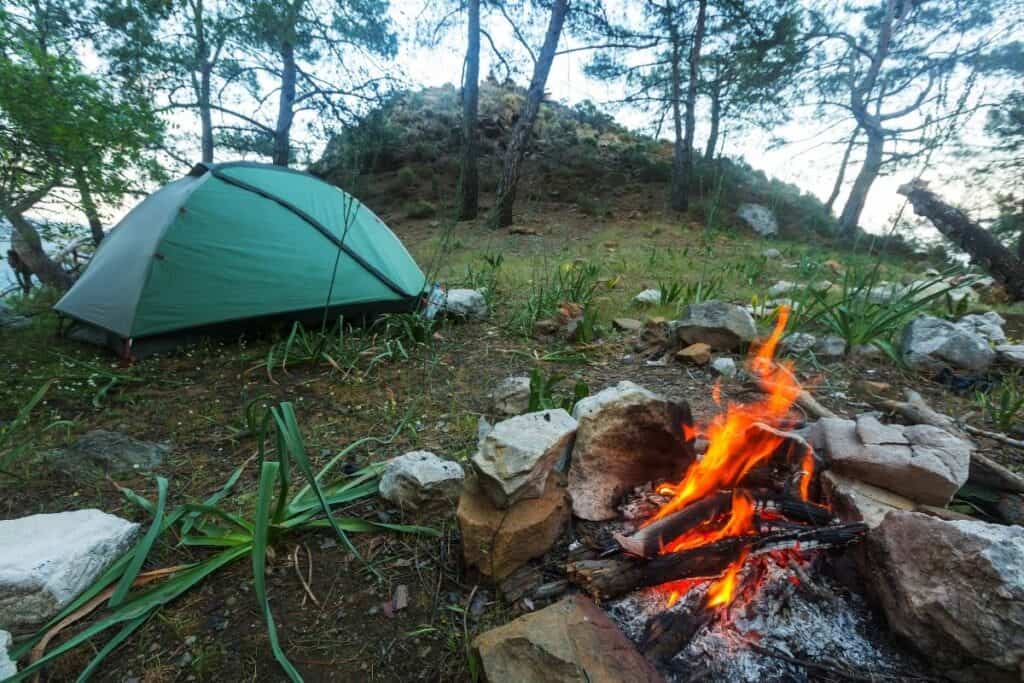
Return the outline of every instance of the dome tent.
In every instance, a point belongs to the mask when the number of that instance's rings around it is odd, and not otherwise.
[[[313,319],[327,307],[332,313],[372,313],[413,309],[426,284],[424,275],[401,242],[373,212],[345,192],[310,175],[282,167],[246,162],[196,165],[189,174],[151,194],[123,218],[101,244],[85,272],[55,306],[55,310],[102,333],[104,341],[127,355],[142,342],[198,334],[224,325],[278,317]]]

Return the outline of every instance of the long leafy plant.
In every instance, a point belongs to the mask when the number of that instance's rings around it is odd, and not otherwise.
[[[354,450],[370,442],[386,442],[392,439],[364,438],[353,442],[318,471],[313,470],[291,403],[282,403],[267,414],[258,454],[259,479],[255,507],[248,516],[232,513],[222,503],[238,482],[245,464],[236,469],[220,490],[200,503],[187,503],[168,510],[168,481],[158,477],[156,502],[122,487],[123,496],[153,517],[147,531],[131,550],[117,560],[93,585],[30,638],[18,644],[10,654],[17,660],[32,652],[31,662],[9,681],[26,680],[64,654],[110,630],[117,629],[78,676],[77,681],[87,681],[104,659],[160,610],[226,566],[247,558],[252,564],[254,591],[267,626],[272,653],[290,681],[303,680],[280,646],[264,576],[268,549],[292,535],[319,528],[331,528],[348,552],[361,557],[347,534],[379,531],[439,535],[436,530],[425,527],[383,523],[337,514],[341,507],[376,494],[382,464],[369,465],[348,476],[334,477],[333,470]],[[157,541],[174,531],[182,545],[207,549],[212,553],[199,562],[173,566],[170,570],[141,571]],[[45,654],[41,652],[56,630],[102,606],[102,614],[82,630]],[[265,436],[271,421],[276,438],[276,460],[269,459]],[[296,493],[295,469],[306,482]],[[367,562],[368,570],[378,577],[380,573]]]

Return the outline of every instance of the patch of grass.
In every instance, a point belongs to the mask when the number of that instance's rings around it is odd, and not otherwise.
[[[564,393],[559,390],[559,385],[567,381],[568,377],[558,374],[544,375],[539,368],[533,368],[530,377],[530,388],[529,411],[533,412],[544,410],[560,408],[570,413],[578,401],[589,396],[590,392],[589,386],[583,381],[578,381],[573,384],[571,393]]]
[[[158,496],[155,502],[122,487],[124,496],[153,517],[145,535],[80,596],[32,637],[18,643],[10,654],[17,660],[25,656],[54,625],[82,609],[98,608],[103,611],[93,622],[8,680],[12,683],[27,679],[63,655],[109,630],[117,630],[81,673],[78,680],[86,680],[115,648],[169,603],[186,594],[225,567],[244,559],[251,561],[254,591],[266,624],[270,648],[286,676],[293,681],[303,680],[282,649],[265,584],[267,554],[287,537],[315,529],[331,528],[345,549],[363,563],[369,574],[380,579],[380,571],[360,556],[347,534],[384,531],[436,535],[438,531],[424,527],[376,522],[336,514],[339,507],[376,494],[382,464],[363,467],[350,476],[337,477],[332,470],[354,449],[375,439],[359,439],[333,458],[317,472],[313,470],[291,403],[283,403],[268,413],[265,422],[274,426],[276,460],[269,460],[265,440],[261,435],[257,464],[259,476],[255,505],[247,514],[234,514],[222,502],[231,493],[245,466],[240,466],[217,492],[201,502],[186,503],[168,510],[168,481],[157,477]],[[190,560],[160,574],[140,572],[158,538],[171,532],[179,536],[183,545],[206,555],[198,561]],[[296,473],[305,478],[305,485],[293,494]],[[156,587],[143,587],[152,582]]]
[[[437,207],[431,202],[424,200],[416,200],[405,204],[403,208],[403,212],[406,217],[410,219],[425,219],[434,217],[437,213]]]
[[[975,402],[985,413],[988,418],[997,429],[1002,432],[1008,432],[1017,424],[1024,420],[1024,378],[1019,370],[1004,375],[996,386],[986,392],[978,392],[975,397]]]

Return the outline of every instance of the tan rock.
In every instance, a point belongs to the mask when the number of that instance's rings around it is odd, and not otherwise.
[[[612,321],[615,328],[622,331],[633,332],[639,331],[644,327],[643,323],[639,320],[631,318],[616,318]]]
[[[475,483],[466,485],[458,503],[457,517],[462,536],[463,557],[466,565],[476,567],[483,575],[496,579],[502,579],[530,560],[547,552],[563,531],[570,518],[570,505],[563,480],[557,473],[551,473],[541,498],[521,500],[507,509],[498,509]]]
[[[475,639],[473,645],[480,657],[487,680],[491,683],[580,683],[584,681],[595,683],[661,683],[663,678],[601,610],[585,596],[574,595],[544,609],[523,616],[505,625],[486,632]]]
[[[675,354],[677,360],[687,363],[698,365],[705,365],[710,362],[712,356],[711,351],[711,347],[705,343],[694,343],[680,350]]]
[[[865,482],[845,476],[833,471],[825,471],[821,477],[826,497],[833,511],[844,522],[864,521],[870,529],[877,527],[882,521],[887,513],[893,510],[915,510],[915,504],[912,500]]]

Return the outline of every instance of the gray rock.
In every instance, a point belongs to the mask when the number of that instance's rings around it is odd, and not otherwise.
[[[762,256],[769,259],[776,259],[781,258],[782,254],[779,249],[771,248],[763,251]]]
[[[646,289],[634,296],[633,301],[638,304],[648,306],[653,305],[657,305],[661,303],[661,291],[658,289]]]
[[[996,346],[995,350],[999,361],[1002,363],[1019,367],[1024,367],[1024,344],[1014,345],[1005,344]]]
[[[0,629],[0,681],[6,680],[7,678],[12,677],[17,673],[17,666],[15,662],[11,660],[8,651],[14,642],[10,633]]]
[[[885,304],[889,303],[900,295],[902,288],[900,285],[883,281],[872,287],[867,293],[867,297],[869,302],[877,304]]]
[[[441,311],[451,316],[474,320],[485,319],[488,315],[488,308],[484,295],[480,291],[471,289],[449,289],[446,293],[445,300],[441,307]]]
[[[650,481],[678,480],[694,458],[692,446],[685,439],[682,430],[684,424],[692,424],[689,407],[667,401],[646,389],[628,381],[623,381],[577,403],[573,413],[579,424],[569,472],[569,492],[573,501],[573,512],[578,517],[593,521],[607,520],[617,516],[615,506],[623,494],[633,486]]]
[[[964,316],[955,322],[956,326],[968,332],[981,337],[994,344],[1002,344],[1008,341],[1002,326],[1007,322],[996,311],[989,311],[983,314],[972,314]]]
[[[810,284],[810,289],[818,293],[823,294],[828,292],[832,290],[835,286],[831,281],[827,280],[821,280]]]
[[[513,416],[528,412],[530,400],[530,378],[526,376],[514,376],[503,379],[490,394],[492,412],[504,416]]]
[[[757,328],[749,312],[740,306],[719,301],[707,302],[688,305],[679,320],[671,322],[670,326],[679,342],[684,342],[683,346],[698,343],[708,343],[713,349],[727,351],[734,350],[742,343],[749,343],[757,337]]]
[[[0,628],[17,630],[33,628],[52,618],[92,583],[112,563],[131,546],[140,525],[94,509],[84,509],[53,514],[39,514],[11,520],[0,520]]]
[[[472,457],[472,462],[480,476],[480,485],[494,504],[500,508],[506,508],[520,500],[528,498],[539,498],[543,493],[549,474],[558,460],[566,455],[571,448],[577,427],[577,421],[564,410],[556,409],[529,413],[499,422],[479,441],[477,453]]]
[[[937,280],[918,280],[910,282],[902,292],[908,296],[912,294],[914,299],[918,301],[929,298],[936,299],[941,304],[947,296],[954,304],[966,299],[970,302],[976,302],[979,298],[977,293],[966,285],[958,285],[957,280],[947,279],[939,279]]]
[[[792,354],[800,354],[805,353],[813,349],[818,340],[815,335],[807,333],[796,332],[785,336],[781,342],[781,347],[783,351]]]
[[[866,545],[869,564],[876,573],[866,585],[876,594],[890,627],[937,664],[943,674],[962,681],[1019,681],[1024,667],[1024,527],[1004,526],[975,521],[946,521],[915,512],[891,512],[868,536]]]
[[[828,335],[819,338],[813,349],[813,353],[820,358],[827,358],[831,359],[843,357],[846,351],[847,345],[846,340],[836,335]]]
[[[967,479],[972,448],[971,444],[936,427],[921,425],[907,427],[880,424],[873,416],[861,415],[856,421],[837,418],[827,418],[818,421],[812,430],[818,432],[810,441],[823,444],[832,470],[888,490],[923,504],[945,506]]]
[[[771,209],[763,205],[751,203],[744,203],[739,206],[737,210],[737,217],[744,221],[756,234],[763,236],[769,236],[778,234],[778,225],[775,216]]]
[[[871,343],[867,344],[861,344],[852,346],[849,351],[851,355],[857,358],[868,359],[881,359],[885,357],[885,351],[879,347]]]
[[[985,372],[995,359],[995,352],[988,344],[984,338],[944,320],[930,316],[923,315],[910,322],[903,330],[901,345],[901,352],[907,365],[915,370],[936,372],[944,369],[961,370],[972,372]]]
[[[767,294],[771,297],[775,298],[789,293],[799,288],[797,284],[789,281],[778,281],[767,290]]]
[[[832,470],[827,470],[820,475],[826,498],[835,514],[844,522],[863,522],[871,529],[881,524],[886,514],[894,510],[913,510],[917,506],[914,501],[882,488],[851,477],[844,476]]]
[[[69,447],[61,451],[54,452],[51,456],[59,467],[73,471],[86,471],[95,469],[105,472],[114,472],[130,470],[152,471],[161,465],[170,448],[167,444],[157,444],[138,440],[123,433],[104,430],[93,430],[80,437]]]
[[[454,503],[461,493],[464,477],[463,469],[458,463],[443,459],[428,451],[413,451],[391,459],[387,464],[379,483],[379,493],[381,497],[403,508],[415,510],[433,507],[445,507]]]
[[[718,374],[729,379],[735,377],[738,372],[738,368],[736,362],[731,357],[720,357],[715,359],[711,363],[712,369]]]

